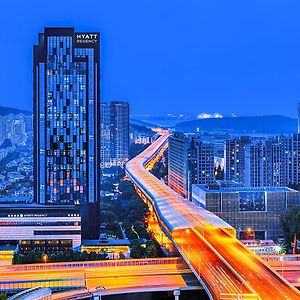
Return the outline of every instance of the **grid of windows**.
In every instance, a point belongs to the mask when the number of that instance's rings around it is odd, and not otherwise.
[[[95,69],[94,48],[74,48],[74,35],[49,35],[45,34],[44,39],[46,52],[45,61],[39,64],[38,72],[39,76],[39,113],[39,158],[40,203],[82,203],[88,200],[92,203],[95,192],[95,153],[96,149],[95,140],[95,105]],[[91,195],[90,199],[86,198]]]
[[[39,37],[39,44],[34,47],[34,69],[35,73],[34,106],[35,150],[35,197],[37,202],[48,204],[71,204],[98,203],[100,190],[98,186],[100,170],[100,136],[98,132],[100,115],[99,110],[100,105],[99,74],[99,34],[81,34],[75,33],[73,28],[47,28]]]

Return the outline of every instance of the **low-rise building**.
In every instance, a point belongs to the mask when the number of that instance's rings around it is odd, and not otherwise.
[[[241,240],[241,241],[247,248],[253,252],[258,255],[276,255],[280,254],[281,247],[276,244],[273,240]]]
[[[5,204],[0,204],[0,245],[19,245],[20,252],[27,252],[33,250],[37,251],[50,252],[72,249],[79,249],[81,244],[81,219],[78,208],[74,206],[60,205],[19,204],[14,204],[9,203]]]
[[[118,259],[122,258],[121,256],[122,254],[125,259],[130,258],[130,247],[129,249],[130,241],[127,239],[116,239],[109,237],[101,238],[101,234],[99,240],[83,240],[81,248],[82,251],[85,251],[89,253],[93,251],[97,253],[103,251],[107,253],[109,259]]]
[[[236,228],[238,237],[242,239],[247,239],[247,232],[250,228],[253,233],[253,238],[262,240],[267,239],[277,240],[278,237],[283,235],[280,225],[279,217],[288,208],[294,206],[299,205],[299,192],[295,190],[286,187],[272,188],[273,187],[263,188],[227,187],[216,185],[202,185],[194,184],[192,187],[192,201],[196,204],[214,213],[231,225]]]

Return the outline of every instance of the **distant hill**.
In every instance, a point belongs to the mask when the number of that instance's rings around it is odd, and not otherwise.
[[[158,127],[158,125],[151,123],[149,123],[144,121],[131,118],[130,119],[130,124],[134,124],[146,127]]]
[[[31,115],[32,113],[28,111],[15,108],[0,106],[0,116],[5,116],[10,114],[14,114],[14,115],[18,114]]]
[[[145,133],[154,134],[154,132],[148,127],[135,124],[131,123],[130,124],[130,128],[133,130]]]
[[[240,133],[251,134],[255,133],[268,134],[275,134],[288,133],[297,131],[297,119],[292,118],[278,115],[272,115],[268,116],[239,117],[208,118],[210,119],[199,119],[191,121],[183,122],[176,124],[175,129],[179,131],[190,132],[194,132],[198,129],[205,131],[226,131],[234,133]]]

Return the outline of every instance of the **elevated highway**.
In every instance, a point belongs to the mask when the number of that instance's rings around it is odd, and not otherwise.
[[[206,210],[195,205],[179,195],[150,173],[149,171],[160,158],[168,145],[169,133],[164,133],[143,152],[126,164],[126,174],[133,183],[141,197],[151,205],[157,217],[159,224],[164,232],[171,240],[204,288],[211,299],[261,299],[292,300],[300,299],[300,292],[236,239],[235,229],[215,215]]]
[[[176,289],[186,290],[203,289],[195,277],[182,258],[173,258],[114,260],[79,262],[55,263],[40,264],[18,265],[0,267],[0,293],[16,293],[28,289],[41,287],[50,288],[54,291],[64,291],[66,292],[51,295],[53,299],[84,299],[92,295],[97,293],[96,286],[105,286],[104,295],[158,291],[172,291]]]

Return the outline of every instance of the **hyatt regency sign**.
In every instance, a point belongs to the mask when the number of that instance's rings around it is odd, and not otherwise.
[[[97,33],[76,33],[75,36],[75,40],[77,44],[94,44],[98,43],[99,39],[99,34]]]

